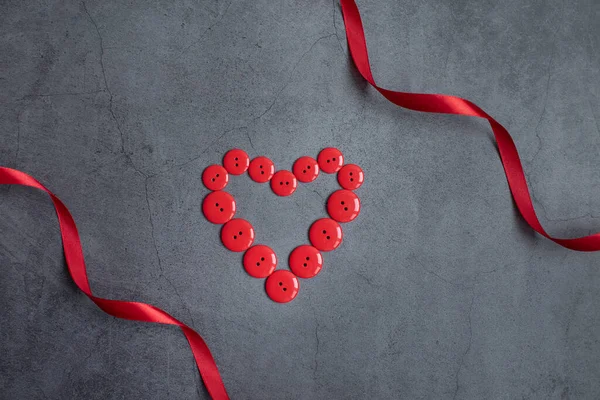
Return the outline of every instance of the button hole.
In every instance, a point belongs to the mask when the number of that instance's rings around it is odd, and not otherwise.
[[[337,158],[332,158],[333,161],[337,160],[335,159]]]
[[[238,164],[238,163],[236,163],[235,165],[237,168]]]
[[[234,235],[233,238],[234,240],[237,239],[237,236]]]
[[[241,230],[239,233],[240,236],[243,234]]]
[[[218,207],[219,205],[219,203],[214,204]]]
[[[325,237],[328,239],[326,240],[330,240],[330,236]]]
[[[219,174],[216,174],[216,177],[219,177]]]
[[[287,287],[286,289],[284,286],[283,291],[287,291]]]
[[[257,262],[256,265],[259,266],[260,266],[260,262]]]
[[[264,171],[261,171],[261,174],[264,174]]]
[[[308,171],[304,170],[303,169],[303,173],[306,173]]]
[[[303,266],[306,267],[307,267],[307,263],[304,263]]]
[[[282,282],[279,282],[279,286],[282,286]]]
[[[238,157],[235,157],[234,160],[237,161],[238,161]]]
[[[283,185],[283,182],[280,182],[280,185]]]
[[[341,201],[341,204],[344,205],[346,203],[343,201]]]
[[[309,165],[308,164],[307,169],[311,169],[311,166]]]
[[[351,176],[354,174],[351,172],[348,174]]]
[[[261,257],[261,261],[265,261],[265,258],[263,257]]]
[[[326,230],[321,231],[324,233],[322,234],[326,234]]]
[[[289,185],[289,182],[286,182],[286,185]]]
[[[351,183],[353,180],[353,178],[350,178]]]
[[[344,207],[344,210],[347,211],[348,211],[348,207]]]
[[[310,261],[310,257],[306,257],[307,262],[309,259]]]
[[[225,210],[222,208],[220,208],[220,211],[223,212]]]
[[[210,179],[212,180],[213,183],[215,180],[215,178]]]
[[[328,158],[327,163],[330,163],[330,160]]]
[[[258,167],[261,169],[264,167],[261,165]]]

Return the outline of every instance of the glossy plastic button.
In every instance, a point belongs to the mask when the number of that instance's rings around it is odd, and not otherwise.
[[[304,156],[296,160],[293,166],[292,170],[298,181],[306,183],[314,181],[317,177],[319,173],[319,166],[317,162],[313,157]]]
[[[340,170],[344,162],[344,157],[340,150],[333,148],[324,148],[319,154],[317,158],[319,166],[322,171],[326,173],[334,173]]]
[[[202,178],[204,185],[210,190],[214,191],[218,190],[222,190],[227,184],[229,179],[227,171],[222,166],[218,165],[210,165],[203,171]]]
[[[249,175],[252,180],[259,183],[266,183],[273,177],[275,169],[274,164],[271,160],[264,156],[260,156],[255,158],[250,162],[248,170]]]
[[[221,231],[221,239],[225,247],[230,250],[236,252],[246,251],[252,244],[254,240],[255,234],[253,227],[249,222],[243,219],[232,219],[224,225]]]
[[[341,187],[348,190],[354,190],[359,188],[363,184],[364,180],[364,174],[362,170],[358,165],[352,164],[347,164],[341,168],[337,175],[337,180]]]
[[[223,165],[227,172],[233,175],[241,175],[248,169],[250,161],[248,154],[244,151],[240,149],[232,149],[226,153],[223,159]]]
[[[319,250],[324,251],[331,251],[337,248],[342,242],[343,235],[341,226],[335,221],[332,219],[324,218],[318,220],[311,225],[309,232],[309,237],[311,244]]]
[[[294,193],[297,187],[297,180],[295,176],[290,171],[282,170],[275,173],[271,180],[271,187],[274,193],[279,196],[288,196]]]
[[[223,191],[215,191],[208,194],[205,198],[202,205],[203,213],[208,221],[217,224],[223,224],[232,219],[236,211],[236,203],[232,195]]]
[[[299,280],[294,274],[286,270],[279,270],[274,272],[267,278],[265,286],[268,296],[274,301],[280,303],[286,303],[292,301],[297,296],[299,289]]]
[[[330,196],[327,202],[327,210],[330,217],[336,221],[344,223],[354,220],[360,214],[360,199],[354,192],[347,190],[338,190]]]
[[[307,245],[301,245],[293,250],[289,259],[289,265],[292,272],[297,276],[301,278],[308,279],[317,275],[321,270],[323,266],[323,258],[320,252],[315,247]]]
[[[270,247],[263,245],[256,245],[251,247],[245,252],[243,260],[244,268],[248,274],[256,278],[265,278],[272,274],[277,265],[277,258],[275,252]]]

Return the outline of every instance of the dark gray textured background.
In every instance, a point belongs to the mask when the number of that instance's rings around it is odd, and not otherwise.
[[[394,107],[359,79],[349,60],[339,5],[334,1],[85,1],[0,1],[0,164],[29,172],[56,193],[70,208],[79,226],[92,287],[99,296],[155,303],[198,330],[212,350],[233,399],[600,399],[600,255],[570,252],[535,234],[517,217],[487,123],[475,119],[414,113]],[[413,91],[449,93],[472,99],[505,125],[515,138],[543,225],[553,234],[570,238],[600,229],[600,2],[587,1],[406,0],[360,2],[375,78],[385,88]],[[4,399],[190,399],[207,398],[183,335],[174,328],[116,320],[102,313],[74,287],[65,269],[56,218],[49,199],[42,192],[16,187],[0,187],[0,396]],[[278,168],[289,168],[299,155],[313,155],[329,144],[341,148],[348,161],[362,165],[367,181],[359,191],[364,210],[355,222],[345,225],[345,241],[337,251],[325,255],[326,267],[317,278],[301,282],[299,297],[288,305],[274,304],[264,294],[263,281],[250,278],[241,267],[242,255],[229,252],[220,244],[218,229],[203,218],[201,171],[234,146],[272,158]],[[309,222],[324,214],[324,199],[335,187],[334,176],[323,176],[283,200],[245,176],[232,179],[229,190],[238,198],[239,216],[249,219],[257,229],[257,241],[274,247],[285,269],[289,250],[306,241]]]

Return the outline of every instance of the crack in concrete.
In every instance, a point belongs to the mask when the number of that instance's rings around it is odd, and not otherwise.
[[[560,219],[556,219],[548,218],[546,215],[546,219],[549,221],[556,222],[568,222],[585,218],[598,219],[600,218],[600,215],[593,215],[591,212],[580,216],[569,218]]]
[[[465,289],[472,289],[472,287],[464,285],[465,284],[454,282],[445,278],[433,271],[426,268],[422,262],[417,258],[413,257],[414,261],[421,266],[422,270],[436,277],[442,281],[453,286]]]
[[[352,273],[366,282],[366,284],[374,288],[381,288],[384,286],[374,282],[375,277],[372,277],[368,276],[361,271],[352,271]]]
[[[197,160],[208,151],[211,147],[217,143],[225,136],[229,133],[236,130],[241,129],[247,129],[247,126],[240,127],[236,127],[225,131],[213,141],[202,150],[198,155],[194,156],[186,161],[182,163],[173,165],[167,168],[152,175],[148,176],[148,178],[156,177],[163,174],[173,170],[174,169],[178,169],[183,167]]]
[[[315,320],[315,333],[316,347],[314,357],[314,361],[313,378],[316,382],[319,364],[318,363],[318,358],[320,350],[320,341],[318,333],[319,328],[319,324],[316,315],[316,313],[313,308],[313,312]]]
[[[316,194],[324,201],[325,199],[318,191],[313,189],[312,192],[314,192]]]
[[[450,55],[451,49],[449,46],[448,49],[445,60],[443,70],[445,75],[446,74],[447,76],[447,67]]]
[[[468,312],[467,317],[469,333],[469,338],[467,346],[460,359],[455,378],[455,389],[453,395],[453,400],[455,400],[457,396],[460,389],[460,375],[465,363],[466,358],[471,349],[472,345],[473,334],[472,323],[472,317],[473,309],[476,297],[475,292],[475,287],[478,283],[478,280],[481,275],[497,272],[500,268],[496,268],[486,271],[482,271],[475,274],[474,278],[474,282],[472,286],[468,287],[471,292],[471,298]],[[526,263],[529,263],[535,255],[533,252]],[[515,265],[515,263],[504,265],[503,269],[507,268],[508,266]]]
[[[17,115],[17,139],[15,156],[14,163],[15,168],[17,167],[20,151],[21,131],[21,121],[20,123],[21,116],[23,112],[22,112]]]
[[[104,82],[106,92],[109,94],[109,110],[112,117],[120,134],[121,144],[121,151],[125,154],[125,149],[123,132],[118,121],[114,112],[113,105],[113,95],[108,84],[105,70],[104,59],[104,48],[103,39],[100,33],[98,26],[96,22],[92,17],[87,8],[85,2],[82,3],[84,10],[91,22],[94,26],[96,32],[99,39],[100,51],[100,64]]]
[[[37,300],[37,307],[39,308],[41,304],[42,298],[44,294],[44,288],[46,284],[46,277],[43,275],[41,275],[42,281],[41,279],[40,290],[39,288],[36,298],[37,296],[36,302]]]
[[[551,218],[549,217],[545,206],[537,197],[535,189],[530,191],[532,201],[533,199],[534,203],[540,207],[545,220],[552,222],[568,222],[586,218],[596,219],[600,219],[600,215],[594,215],[591,211],[585,214],[579,216],[566,218]]]
[[[301,55],[298,60],[293,66],[287,81],[274,97],[271,103],[263,113],[258,116],[253,118],[252,123],[260,119],[270,111],[277,101],[282,92],[288,87],[292,80],[292,77],[296,69],[305,56],[309,54],[316,45],[322,40],[336,36],[336,33],[331,34],[319,37],[316,41],[312,43],[308,50]]]
[[[569,335],[572,323],[576,316],[576,313],[577,309],[581,302],[583,297],[583,291],[579,290],[577,293],[572,305],[570,308],[567,320],[565,331],[565,340],[568,341],[569,339]],[[564,258],[563,261],[564,263]]]
[[[21,263],[21,257],[19,257],[15,254],[13,253],[11,249],[4,244],[5,243],[0,242],[0,247],[4,256],[8,255],[10,260],[15,262],[17,263]],[[8,187],[10,188],[12,185]]]
[[[546,112],[547,105],[548,101],[549,88],[552,75],[552,65],[556,51],[553,51],[550,57],[548,64],[547,71],[548,69],[547,75],[548,75],[546,84],[543,108],[535,128],[534,131],[539,143],[538,149],[532,158],[529,164],[533,164],[533,163],[540,152],[542,148],[542,140],[539,134],[539,128]]]
[[[250,134],[248,129],[246,129],[245,132],[248,139],[250,145],[252,149],[256,152],[256,150],[253,144],[253,142]]]
[[[588,103],[589,103],[592,116],[594,120],[597,131],[600,135],[600,125],[597,118],[593,108],[593,105],[590,99],[588,99]]]
[[[194,325],[194,321],[191,313],[187,305],[184,301],[179,291],[170,278],[165,274],[161,257],[160,256],[155,232],[155,228],[151,210],[149,201],[148,184],[149,177],[146,177],[145,182],[145,198],[148,211],[149,220],[151,227],[151,236],[153,241],[153,245],[158,264],[159,273],[171,287],[179,299],[182,306],[186,311],[193,325]]]
[[[336,16],[335,8],[336,2],[336,0],[332,0],[332,17],[334,33],[336,37],[337,41],[342,52],[343,53],[345,54],[342,44],[339,37],[337,33]]]
[[[472,312],[475,299],[475,293],[473,292],[469,309],[468,318],[469,335],[469,339],[467,347],[460,360],[455,380],[455,390],[453,396],[453,400],[455,400],[458,394],[460,387],[460,374],[465,362],[466,357],[470,350],[472,345],[472,339],[473,335],[472,328]]]
[[[219,18],[205,30],[204,30],[200,36],[189,45],[177,56],[172,60],[175,61],[179,59],[189,51],[189,50],[200,42],[210,30],[212,30],[215,26],[221,22],[227,13],[229,9],[233,3],[233,1],[231,1],[223,13],[220,18]]]
[[[30,98],[45,97],[71,96],[79,96],[93,94],[102,93],[106,91],[105,89],[101,89],[93,91],[73,92],[54,93],[40,94],[31,94],[23,96],[22,98],[17,101],[19,101]]]
[[[124,134],[114,111],[113,102],[114,97],[107,80],[104,61],[104,54],[105,50],[102,35],[101,37],[100,31],[96,22],[92,17],[87,8],[85,2],[81,2],[84,10],[94,27],[99,40],[100,52],[100,64],[104,82],[105,90],[109,95],[109,111],[120,136],[120,142],[121,152],[134,170],[146,178],[149,176],[138,168],[133,161],[130,154],[125,150],[125,139]]]

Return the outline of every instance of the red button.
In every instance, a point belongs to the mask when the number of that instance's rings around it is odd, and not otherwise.
[[[280,196],[288,196],[294,193],[297,187],[297,180],[295,176],[290,171],[284,170],[276,172],[271,181],[271,187],[274,193]]]
[[[306,183],[314,181],[317,177],[319,173],[319,166],[317,162],[313,157],[303,156],[296,160],[293,166],[293,172],[296,177],[298,181]]]
[[[343,235],[341,226],[335,221],[332,219],[324,218],[318,220],[311,225],[309,232],[309,238],[312,245],[322,251],[331,251],[337,248],[342,242]]]
[[[223,191],[216,191],[208,194],[205,198],[202,206],[203,212],[207,220],[216,224],[222,224],[227,222],[232,219],[236,211],[236,203],[232,195]]]
[[[223,189],[227,185],[228,181],[228,174],[226,170],[222,166],[218,165],[210,165],[203,171],[202,178],[204,185],[210,190],[214,191]]]
[[[243,219],[232,219],[224,225],[221,231],[221,239],[226,248],[235,252],[239,252],[247,250],[253,243],[255,235],[252,225],[247,221]]]
[[[317,158],[320,168],[323,172],[328,173],[334,173],[340,170],[344,162],[344,157],[340,150],[333,148],[324,148],[319,154]]]
[[[323,258],[320,252],[315,247],[307,245],[301,245],[293,250],[291,254],[290,253],[289,263],[291,271],[298,277],[307,279],[316,276],[321,270],[323,266]]]
[[[255,245],[247,250],[244,255],[243,262],[246,272],[250,275],[256,278],[265,278],[272,274],[277,265],[277,258],[275,252],[270,247],[263,245]]]
[[[331,218],[341,223],[349,222],[355,219],[360,214],[360,199],[354,192],[347,190],[338,190],[330,196],[327,202],[327,211]]]
[[[337,175],[337,179],[341,187],[348,190],[354,190],[359,188],[363,184],[364,180],[364,174],[362,170],[358,165],[352,164],[347,164],[341,168]]]
[[[232,149],[226,153],[223,159],[223,165],[227,172],[233,175],[240,175],[244,173],[248,168],[250,160],[248,154],[244,151],[240,149]]]
[[[248,171],[250,178],[256,182],[261,183],[265,183],[269,181],[273,176],[275,169],[274,164],[268,157],[260,156],[255,158],[250,162],[249,166]]]
[[[292,301],[297,296],[299,289],[299,280],[294,274],[286,270],[279,270],[274,272],[267,278],[265,286],[268,296],[274,301],[280,303],[286,303]]]

